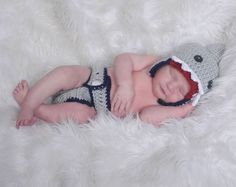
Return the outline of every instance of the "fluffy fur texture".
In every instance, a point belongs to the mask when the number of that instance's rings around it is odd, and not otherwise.
[[[50,1],[44,0],[2,0],[0,4],[0,102],[0,169],[0,186],[7,187],[11,186],[24,187],[37,186],[60,187],[88,186],[107,187],[135,187],[139,186],[146,187],[157,186],[174,187],[178,186],[207,187],[236,186],[236,97],[236,73],[236,21],[236,0],[138,0],[54,0]],[[31,85],[48,71],[60,65],[67,64],[81,64],[86,65],[99,63],[109,65],[117,54],[128,51],[141,53],[164,54],[176,46],[187,41],[195,41],[205,44],[216,42],[225,42],[227,48],[220,66],[220,77],[216,80],[212,91],[203,97],[190,117],[179,120],[169,120],[160,128],[156,128],[139,120],[128,117],[124,120],[116,119],[112,116],[100,115],[88,125],[79,125],[67,120],[58,126],[41,122],[34,126],[15,129],[15,122],[19,108],[12,98],[11,93],[17,83],[22,79],[27,79]]]

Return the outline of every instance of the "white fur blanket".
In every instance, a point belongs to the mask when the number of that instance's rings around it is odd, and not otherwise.
[[[85,187],[89,186],[104,187],[149,187],[153,186],[174,187],[215,187],[236,186],[236,87],[236,28],[236,4],[235,0],[98,0],[0,0],[0,7],[0,144],[0,187],[29,187],[33,186],[46,187],[73,187],[78,186]],[[165,122],[161,128],[155,128],[151,125],[129,117],[123,120],[115,119],[111,116],[99,116],[88,125],[79,125],[66,120],[63,124],[47,124],[42,121],[31,127],[24,127],[19,130],[15,129],[15,121],[19,108],[12,98],[11,93],[17,83],[22,79],[27,79],[31,85],[47,72],[59,65],[68,64],[91,64],[100,63],[109,65],[117,54],[128,51],[146,54],[164,54],[176,46],[187,41],[195,41],[205,44],[216,42],[226,42],[226,51],[220,66],[220,77],[216,80],[212,91],[205,95],[190,117],[180,120],[172,120]]]

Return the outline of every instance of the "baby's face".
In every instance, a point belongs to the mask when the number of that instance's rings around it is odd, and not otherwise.
[[[158,71],[153,79],[153,92],[156,97],[161,99],[165,101],[166,102],[176,102],[181,100],[184,99],[185,95],[190,91],[190,86],[189,84],[183,75],[177,70],[171,66],[167,65],[163,67]]]

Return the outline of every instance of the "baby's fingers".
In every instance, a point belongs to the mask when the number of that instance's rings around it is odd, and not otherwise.
[[[187,116],[193,111],[194,107],[192,104],[193,103],[190,103],[186,104],[182,106],[183,108],[182,107],[184,114],[184,116]]]
[[[118,103],[118,99],[115,95],[114,98],[113,97],[111,107],[112,111],[116,111],[115,110],[117,107]]]
[[[122,101],[120,104],[119,108],[118,109],[119,115],[122,116],[126,113],[127,102]]]
[[[194,109],[194,105],[193,107],[192,103],[189,103],[185,105],[186,110],[188,111],[192,111]]]
[[[121,99],[117,97],[116,97],[112,105],[112,112],[118,112],[121,104]]]
[[[132,103],[131,99],[130,101],[127,102],[125,110],[127,115],[128,111],[129,113],[131,108]]]
[[[113,114],[114,114],[118,117],[121,117],[125,115],[126,111],[125,112],[126,106],[127,105],[125,101],[124,102],[121,98],[117,98],[119,99],[115,100],[112,106],[112,110],[111,110]]]

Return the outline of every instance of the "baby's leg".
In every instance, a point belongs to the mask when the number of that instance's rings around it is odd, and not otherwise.
[[[56,104],[50,105],[46,104],[42,104],[37,108],[35,110],[34,115],[35,113],[32,123],[27,123],[17,124],[16,127],[19,128],[20,126],[27,125],[31,125],[39,118],[47,122],[59,122],[67,118],[70,118],[76,121],[76,122],[83,123],[87,122],[88,120],[89,119],[94,117],[96,113],[95,109],[79,103],[64,103],[60,104]],[[24,98],[25,98],[29,91],[29,86],[27,82],[28,81],[22,80],[16,87],[13,92],[13,95],[15,99],[19,106],[21,106],[23,102]]]
[[[77,103],[73,102],[67,102],[69,103],[52,104],[46,105],[48,104],[43,104],[38,107],[35,111],[35,116],[47,122],[52,123],[57,123],[61,122],[61,121],[69,118],[73,120],[78,123],[87,123],[89,119],[93,118],[96,114],[96,113],[95,109],[84,104]]]
[[[57,68],[50,72],[38,81],[30,90],[24,100],[21,106],[21,109],[18,117],[17,124],[20,125],[24,125],[31,124],[33,119],[34,110],[48,97],[52,95],[61,90],[65,90],[81,86],[83,83],[87,81],[91,72],[90,68],[82,66],[76,65],[72,65],[74,66],[62,66]]]

